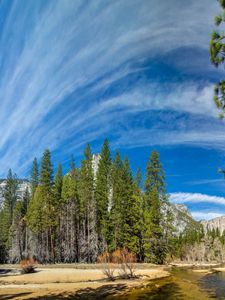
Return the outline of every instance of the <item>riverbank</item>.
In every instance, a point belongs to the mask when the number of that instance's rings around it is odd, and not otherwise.
[[[225,264],[221,262],[220,263],[216,262],[174,262],[169,265],[173,267],[186,268],[197,268],[195,269],[202,268],[218,268]]]
[[[167,277],[171,274],[166,270],[165,266],[157,266],[150,264],[141,264],[136,266],[135,271],[137,278],[128,280],[118,279],[112,282],[107,280],[103,274],[101,265],[76,265],[38,266],[35,273],[22,275],[17,271],[19,266],[0,266],[0,270],[5,270],[5,272],[0,272],[0,299],[61,299],[65,298],[74,299],[95,299],[98,294],[98,299],[115,294],[123,294],[133,289],[144,287],[152,280]],[[119,270],[115,268],[115,276],[119,276]]]

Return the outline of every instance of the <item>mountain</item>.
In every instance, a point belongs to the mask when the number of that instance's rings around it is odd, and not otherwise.
[[[30,192],[30,184],[28,180],[26,179],[18,179],[18,191],[17,193],[18,199],[22,199],[25,192],[25,191],[27,187]],[[4,189],[6,185],[6,179],[0,179],[0,208],[1,208],[4,201]]]
[[[170,211],[173,217],[173,225],[177,230],[177,234],[182,233],[185,229],[190,228],[198,228],[200,225],[200,223],[194,220],[188,209],[185,205],[181,204],[174,204],[170,203],[166,205],[165,211],[168,210]]]
[[[208,230],[217,229],[217,227],[222,234],[225,229],[225,216],[220,216],[222,217],[217,217],[213,219],[206,221],[201,221],[201,223],[203,226],[205,232],[210,231]]]

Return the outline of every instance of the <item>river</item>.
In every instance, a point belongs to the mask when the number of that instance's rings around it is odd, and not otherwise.
[[[136,289],[131,292],[121,296],[116,297],[113,299],[124,300],[126,299],[131,300],[139,300],[143,299],[154,300],[197,300],[220,299],[225,299],[225,272],[216,272],[207,274],[207,273],[196,272],[190,269],[172,269],[171,276],[164,279],[151,281],[145,288],[140,289]]]

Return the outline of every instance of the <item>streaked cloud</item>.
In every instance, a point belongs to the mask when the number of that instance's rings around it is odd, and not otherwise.
[[[208,184],[212,185],[217,184],[215,185],[220,184],[222,185],[225,184],[225,182],[224,178],[220,178],[222,179],[206,179],[194,180],[186,182],[184,183],[191,185],[208,185]]]
[[[12,2],[0,2],[1,29],[0,34],[0,97],[1,101],[0,120],[1,128],[0,151],[0,176],[5,176],[7,170],[10,166],[21,176],[26,173],[34,156],[40,156],[45,147],[49,147],[54,151],[56,160],[74,153],[78,157],[85,143],[98,140],[104,136],[110,136],[112,147],[133,147],[149,145],[168,145],[187,144],[224,149],[225,145],[224,132],[224,122],[217,121],[217,112],[212,101],[214,84],[207,79],[203,81],[174,79],[163,81],[164,74],[155,75],[159,70],[150,67],[158,60],[172,57],[171,64],[179,74],[187,63],[180,59],[178,64],[171,54],[183,52],[183,48],[188,49],[188,59],[193,72],[199,72],[198,57],[193,56],[191,49],[200,49],[204,54],[208,53],[208,34],[212,28],[213,18],[218,9],[217,4],[212,1],[190,1],[186,4],[176,0],[160,2],[155,0],[101,1],[86,2],[80,1],[34,1],[23,0]],[[204,70],[213,70],[209,63]],[[136,75],[135,84],[130,80]]]
[[[225,199],[224,197],[205,195],[207,194],[195,193],[184,193],[180,192],[178,193],[171,193],[170,195],[170,199],[172,203],[204,203],[210,203],[214,204],[225,205]]]

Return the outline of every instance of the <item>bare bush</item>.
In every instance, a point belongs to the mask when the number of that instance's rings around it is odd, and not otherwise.
[[[103,265],[103,273],[109,280],[114,281],[115,279],[114,275],[115,269],[113,267],[111,260],[111,255],[107,251],[98,256],[98,260],[97,261]]]
[[[135,277],[135,272],[134,274],[135,268],[135,264],[137,261],[136,255],[125,248],[121,248],[123,249],[118,249],[113,252],[112,255],[112,259],[113,263],[119,264],[120,272],[120,277],[124,278],[126,279]]]
[[[21,269],[23,270],[21,270],[23,274],[33,273],[35,272],[35,268],[36,262],[32,259],[25,259],[23,260],[22,260],[20,264],[21,265]]]

